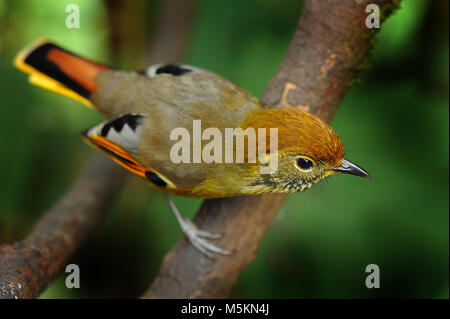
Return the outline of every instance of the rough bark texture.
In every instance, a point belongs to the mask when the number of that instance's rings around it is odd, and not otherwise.
[[[354,0],[306,0],[300,20],[283,61],[276,75],[270,82],[261,99],[267,107],[296,107],[317,115],[326,121],[330,121],[345,94],[355,80],[363,66],[376,30],[368,30],[365,25],[367,3],[379,4],[382,20],[394,9],[394,1]],[[216,242],[219,246],[233,251],[233,256],[217,256],[214,260],[207,258],[190,245],[184,237],[177,244],[164,258],[159,274],[142,298],[223,298],[227,296],[239,275],[254,258],[263,236],[285,199],[284,195],[264,195],[260,196],[206,200],[195,219],[195,223],[201,228],[212,232],[225,234],[224,238]]]

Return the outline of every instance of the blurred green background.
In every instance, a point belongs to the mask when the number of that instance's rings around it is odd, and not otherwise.
[[[239,298],[372,298],[391,297],[448,298],[449,244],[449,89],[448,1],[404,0],[401,8],[383,25],[368,62],[368,68],[343,101],[332,124],[344,141],[348,157],[369,171],[374,178],[368,180],[345,176],[333,177],[303,193],[291,195],[267,232],[256,258],[240,278],[231,296]],[[111,2],[80,0],[49,1],[0,0],[0,150],[0,243],[24,239],[42,212],[58,199],[81,169],[92,150],[81,141],[79,132],[101,121],[100,116],[76,102],[27,84],[25,75],[12,67],[12,59],[19,50],[37,38],[45,36],[82,55],[128,69],[143,68],[147,45],[154,34],[157,18],[166,5],[165,1],[115,1]],[[43,294],[44,298],[85,298],[138,297],[155,277],[163,257],[183,234],[161,194],[131,174],[103,223],[70,261],[81,267],[81,288],[69,290],[64,285],[64,276],[60,276]],[[205,0],[198,1],[192,33],[189,38],[184,62],[215,71],[259,96],[282,60],[302,7],[301,1],[289,0]],[[379,265],[381,273],[381,288],[369,290],[365,286],[365,266],[372,263]],[[81,11],[81,29],[67,29],[65,8],[68,3],[78,4]],[[126,34],[119,49],[111,51],[116,45],[109,17],[112,9],[127,13],[115,25]],[[176,197],[175,201],[187,216],[193,216],[202,201]]]

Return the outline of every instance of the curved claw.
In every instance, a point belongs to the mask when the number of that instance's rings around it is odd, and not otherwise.
[[[168,194],[164,193],[167,200],[184,233],[191,243],[191,244],[208,257],[214,259],[213,255],[210,253],[212,252],[224,255],[229,255],[232,253],[228,250],[225,250],[210,243],[202,238],[215,239],[222,238],[222,234],[213,234],[207,231],[199,230],[196,226],[190,219],[182,217],[177,208],[175,204],[171,198]]]
[[[199,230],[193,222],[187,218],[183,218],[182,229],[186,236],[192,244],[195,247],[209,258],[215,258],[211,253],[212,252],[224,255],[229,255],[232,253],[228,250],[223,249],[212,244],[203,238],[216,239],[223,237],[221,234],[213,234],[207,231]]]

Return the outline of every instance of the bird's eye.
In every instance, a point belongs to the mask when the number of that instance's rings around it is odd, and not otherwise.
[[[300,169],[305,170],[310,170],[314,165],[314,163],[310,160],[306,158],[302,157],[301,157],[297,160],[297,164]]]

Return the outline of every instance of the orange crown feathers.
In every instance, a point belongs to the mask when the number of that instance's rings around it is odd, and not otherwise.
[[[339,166],[344,154],[344,148],[339,138],[332,128],[324,122],[315,116],[297,109],[275,109],[273,110],[263,110],[251,112],[245,119],[243,124],[243,128],[253,127],[254,128],[278,128],[278,146],[279,152],[288,153],[292,152],[309,156],[316,160],[322,161],[332,166]]]

